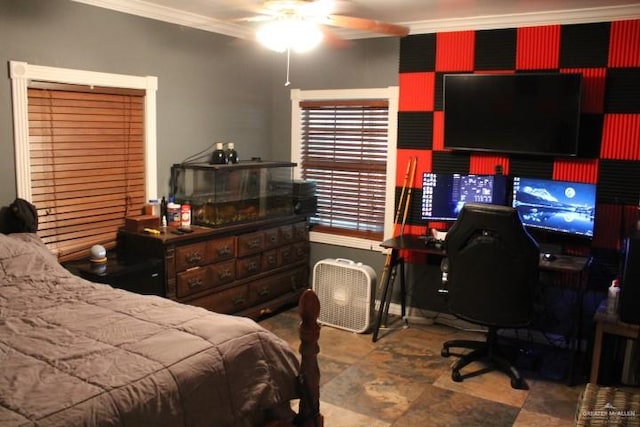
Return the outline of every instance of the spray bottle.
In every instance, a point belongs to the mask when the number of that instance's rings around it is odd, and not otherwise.
[[[618,310],[619,294],[620,294],[619,279],[614,279],[611,284],[612,285],[608,288],[607,309],[607,314],[617,314]]]

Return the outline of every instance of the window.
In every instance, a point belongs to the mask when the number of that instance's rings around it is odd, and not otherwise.
[[[140,214],[144,202],[156,195],[155,136],[155,97],[156,79],[152,77],[134,77],[33,66],[25,63],[11,62],[15,130],[17,195],[33,203],[38,208],[39,222],[38,233],[49,249],[63,261],[86,255],[86,250],[94,244],[102,244],[108,248],[114,247],[118,228],[123,226],[125,216]]]
[[[397,87],[383,89],[312,91],[293,90],[291,95],[293,116],[292,123],[292,158],[299,166],[296,171],[296,178],[313,181],[317,184],[318,212],[312,219],[314,226],[311,235],[312,241],[366,249],[378,249],[380,241],[390,236],[392,229],[395,182],[395,153],[397,106]]]

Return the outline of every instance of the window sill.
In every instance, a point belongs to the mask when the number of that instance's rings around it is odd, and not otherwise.
[[[346,247],[357,249],[368,250],[379,252],[384,251],[380,246],[380,241],[375,241],[361,238],[311,231],[309,234],[310,241],[314,243],[320,243]]]

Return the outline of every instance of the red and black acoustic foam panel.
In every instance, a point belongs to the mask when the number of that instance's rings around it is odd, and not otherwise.
[[[425,224],[420,215],[421,177],[424,172],[490,174],[499,169],[506,175],[597,183],[596,225],[591,248],[617,249],[623,236],[637,219],[640,194],[640,19],[586,24],[555,25],[506,29],[444,32],[434,34],[412,35],[401,39],[399,65],[398,174],[404,174],[406,163],[411,156],[418,156],[419,160],[406,227],[413,232],[424,232],[431,224]],[[443,78],[445,74],[462,73],[528,73],[533,72],[580,73],[583,77],[579,146],[579,157],[558,157],[517,156],[489,153],[459,153],[444,149]],[[402,176],[397,180],[396,201],[400,195]]]

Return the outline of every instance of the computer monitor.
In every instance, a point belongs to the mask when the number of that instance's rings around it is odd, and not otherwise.
[[[596,185],[585,183],[521,177],[513,177],[513,189],[512,206],[517,209],[523,224],[528,227],[589,238],[593,237],[596,200]]]
[[[426,172],[423,174],[421,215],[423,220],[432,220],[455,221],[464,204],[470,202],[504,205],[507,198],[506,177],[499,175],[453,174],[447,174]]]

